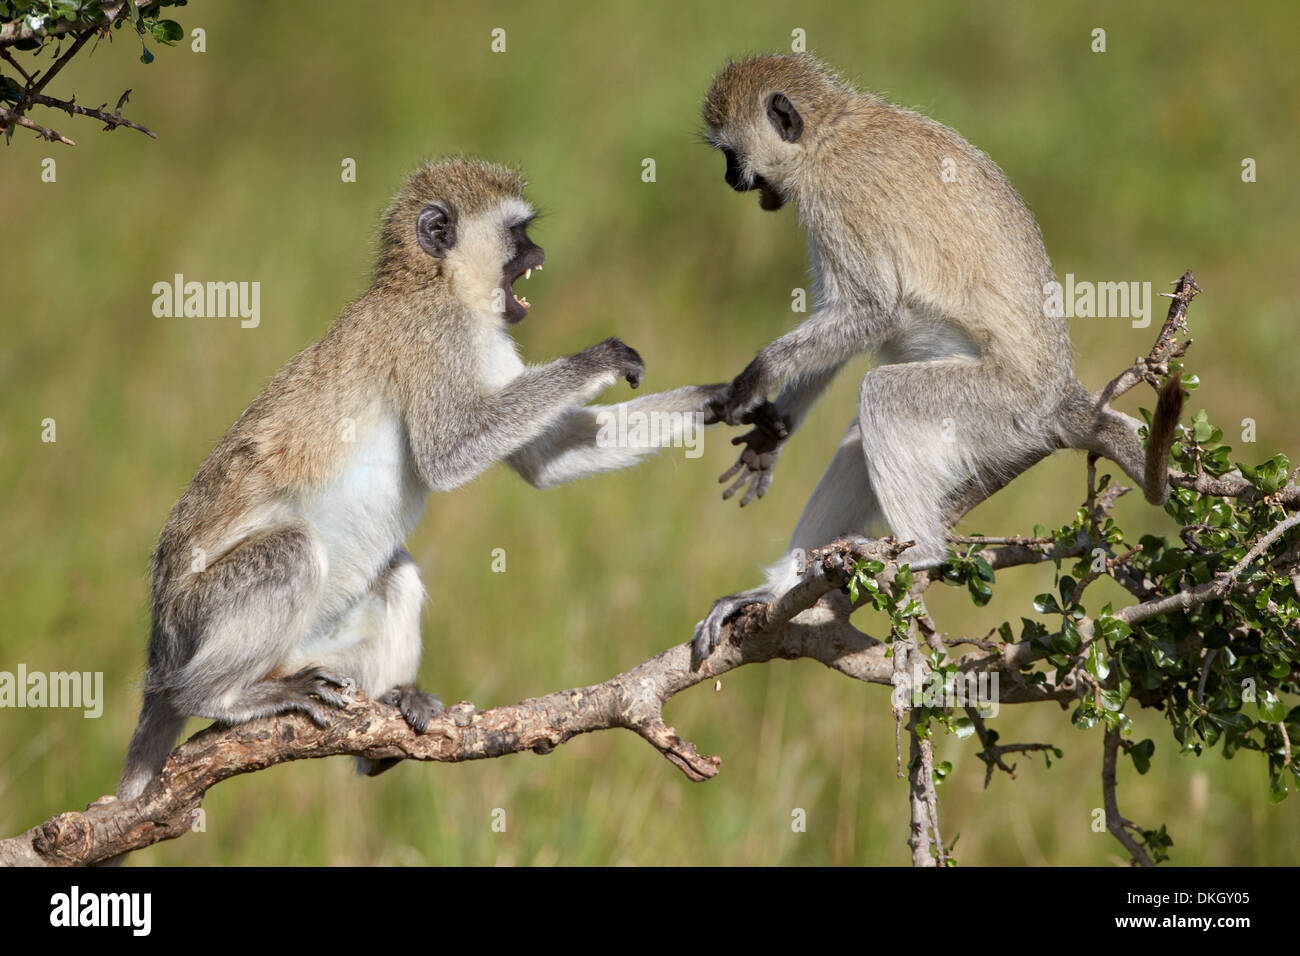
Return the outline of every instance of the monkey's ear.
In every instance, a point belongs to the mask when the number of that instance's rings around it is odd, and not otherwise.
[[[454,246],[456,241],[455,224],[449,209],[440,202],[428,204],[421,212],[416,222],[416,237],[422,249],[434,258],[444,258]]]
[[[799,140],[803,131],[803,120],[798,111],[784,93],[775,93],[768,99],[767,108],[767,117],[780,137],[786,142],[792,143]]]

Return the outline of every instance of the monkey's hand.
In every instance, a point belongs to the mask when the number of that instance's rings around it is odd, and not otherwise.
[[[640,384],[644,371],[644,363],[637,351],[616,338],[611,337],[585,350],[576,357],[592,364],[597,369],[614,373],[616,378],[623,376],[634,389]]]
[[[765,400],[742,417],[742,423],[755,425],[751,431],[732,439],[732,445],[745,445],[735,464],[719,477],[719,484],[736,479],[722,494],[724,501],[749,484],[739,503],[742,508],[756,498],[762,498],[770,485],[774,468],[782,446],[789,434],[788,424],[773,404]]]
[[[759,363],[759,359],[755,359],[717,396],[710,401],[710,408],[716,419],[732,426],[752,423],[745,417],[766,402]]]

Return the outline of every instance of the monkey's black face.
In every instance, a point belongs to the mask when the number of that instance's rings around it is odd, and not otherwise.
[[[760,191],[759,204],[762,209],[772,211],[780,209],[786,201],[761,175],[755,175],[747,181],[736,153],[730,147],[721,147],[726,161],[724,180],[735,191],[750,191],[756,189]]]
[[[522,277],[526,280],[530,277],[533,269],[541,269],[544,262],[544,250],[530,239],[527,234],[527,228],[531,220],[526,220],[511,227],[510,234],[513,245],[513,254],[503,267],[503,288],[506,294],[505,317],[510,324],[514,324],[522,320],[527,314],[530,305],[526,299],[515,294],[512,284]]]

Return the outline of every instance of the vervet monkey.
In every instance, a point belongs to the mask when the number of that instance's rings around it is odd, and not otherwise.
[[[623,376],[636,388],[644,368],[638,353],[614,338],[545,365],[525,367],[507,330],[530,310],[512,286],[543,266],[543,251],[527,235],[534,215],[517,172],[478,161],[453,159],[426,165],[411,176],[383,219],[373,283],[320,340],[290,361],[213,450],[166,521],[153,557],[152,624],[142,710],[117,796],[127,800],[139,795],[161,768],[187,715],[231,723],[295,710],[324,725],[328,708],[345,705],[350,684],[397,706],[417,732],[442,708],[438,698],[415,687],[421,648],[419,616],[425,594],[415,564],[401,543],[420,518],[429,490],[450,491],[502,459],[538,488],[631,464],[674,439],[724,386],[690,387],[642,398],[612,409],[678,413],[657,442],[597,443],[599,408],[582,404]],[[362,768],[378,773],[392,761]]]
[[[769,55],[730,63],[716,77],[702,107],[708,139],[726,157],[725,182],[737,191],[758,190],[760,207],[774,211],[793,200],[809,240],[816,308],[807,320],[760,351],[714,406],[716,414],[732,425],[778,388],[775,404],[792,432],[848,359],[870,350],[880,363],[863,378],[856,416],[801,516],[787,552],[764,586],[721,599],[696,629],[695,650],[702,657],[716,647],[724,621],[746,604],[770,601],[796,582],[796,549],[812,549],[882,518],[897,540],[916,542],[899,559],[920,570],[943,562],[946,531],[969,509],[1055,449],[1081,449],[1113,459],[1159,505],[1167,498],[1167,458],[1183,396],[1175,382],[1162,393],[1148,453],[1143,452],[1136,419],[1097,405],[1074,375],[1066,320],[1045,307],[1053,273],[1035,220],[996,164],[955,132],[924,116],[858,92],[809,55]],[[785,436],[761,426],[747,435],[741,460],[722,480],[741,474],[727,495],[750,481],[742,505],[765,489]]]

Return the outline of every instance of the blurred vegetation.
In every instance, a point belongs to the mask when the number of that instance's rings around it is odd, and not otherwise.
[[[788,47],[793,27],[806,29],[809,47],[862,84],[953,126],[998,161],[1039,218],[1058,275],[1165,283],[1192,267],[1205,293],[1192,308],[1189,366],[1204,382],[1194,396],[1250,462],[1300,449],[1294,382],[1299,197],[1292,169],[1300,143],[1299,7],[1279,2],[1228,6],[1205,0],[1159,9],[1113,1],[1066,8],[1023,3],[617,3],[595,4],[386,4],[375,14],[353,4],[193,3],[173,13],[185,30],[206,30],[206,53],[183,41],[142,65],[128,35],[75,60],[59,80],[89,105],[133,87],[130,115],[160,136],[95,132],[82,120],[74,149],[19,132],[0,156],[5,287],[0,292],[0,487],[8,504],[0,537],[0,669],[104,671],[107,703],[99,721],[65,710],[0,711],[0,833],[8,835],[113,790],[135,716],[147,631],[147,563],[155,533],[203,457],[272,374],[366,287],[376,218],[406,170],[425,157],[458,151],[520,164],[546,217],[535,231],[549,268],[528,287],[535,311],[517,332],[526,357],[545,360],[617,333],[645,356],[647,390],[727,378],[792,321],[789,290],[806,283],[805,249],[791,210],[772,216],[722,184],[722,161],[698,142],[698,100],[729,54]],[[674,700],[667,718],[725,764],[718,780],[693,785],[630,733],[579,738],[554,753],[453,766],[404,765],[376,780],[354,777],[350,761],[296,764],[225,782],[206,798],[206,831],[135,855],[133,863],[905,864],[906,783],[896,777],[888,694],[801,662],[748,668]],[[777,557],[851,414],[861,363],[844,375],[787,449],[768,498],[744,511],[720,501],[715,477],[734,459],[726,431],[712,432],[701,460],[668,452],[640,468],[539,494],[503,468],[431,503],[410,545],[429,586],[422,684],[482,707],[603,679],[688,636],[715,596],[757,583],[763,563]],[[1100,800],[1101,735],[1075,731],[1061,709],[1006,707],[994,724],[1005,740],[1050,740],[1065,752],[1051,767],[1022,756],[1015,781],[998,775],[986,792],[973,740],[939,739],[936,757],[954,766],[939,792],[944,832],[966,864],[1112,863],[1120,848],[1089,825]],[[1120,811],[1146,826],[1168,825],[1176,864],[1295,864],[1299,800],[1270,805],[1261,760],[1179,757],[1159,716],[1136,712],[1134,739],[1155,738],[1151,773],[1120,766]],[[1068,521],[1084,494],[1083,457],[1058,454],[971,514],[962,529],[1000,535]],[[155,319],[150,286],[179,272],[197,279],[261,281],[261,326],[243,330],[236,319]],[[942,628],[974,634],[1025,613],[1052,581],[1049,568],[1004,574],[990,606],[976,610],[957,590],[935,589],[931,609]],[[1093,388],[1149,348],[1163,311],[1148,330],[1114,318],[1072,320],[1079,377]],[[1131,494],[1116,515],[1130,532],[1168,533],[1173,522]],[[1241,448],[1231,428],[1254,418],[1259,445]],[[506,548],[508,573],[490,573],[491,550]],[[1241,182],[1242,158],[1258,161],[1258,183]],[[1094,27],[1107,29],[1107,53],[1089,51]],[[808,810],[808,832],[791,833],[793,808]],[[57,420],[58,442],[40,442],[44,418]],[[41,182],[43,158],[57,160],[57,183]],[[642,158],[656,159],[657,182],[641,182]],[[345,157],[357,160],[357,183],[340,181]],[[495,27],[506,29],[506,53],[489,50]],[[495,807],[507,810],[507,833],[490,829]]]

